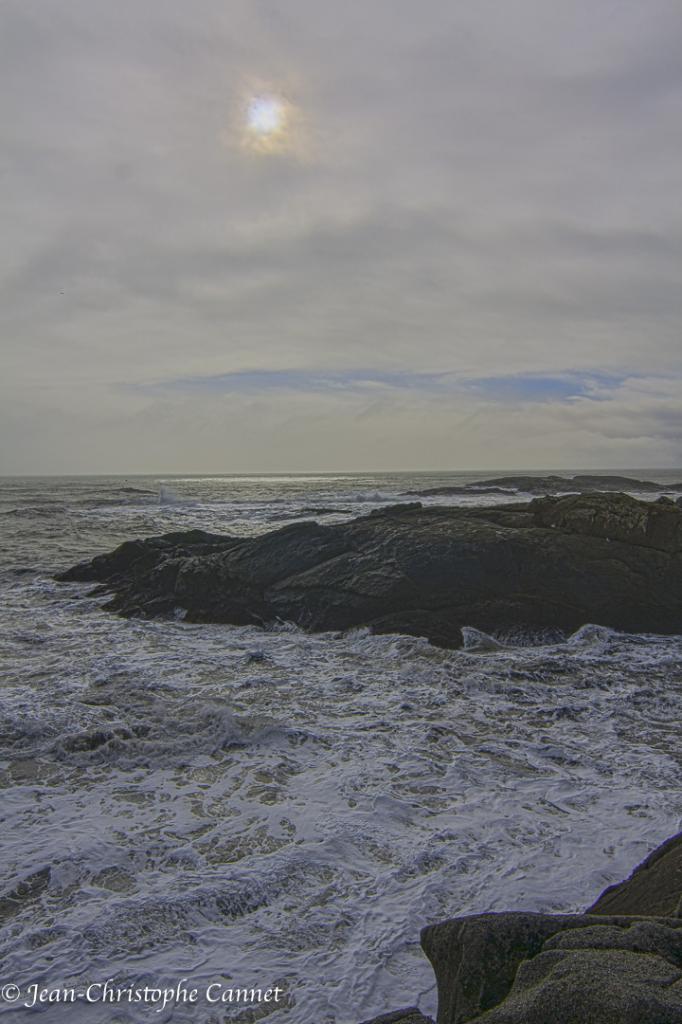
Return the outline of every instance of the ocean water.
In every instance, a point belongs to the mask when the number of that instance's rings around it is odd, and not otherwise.
[[[471,631],[466,649],[452,653],[407,636],[372,636],[366,631],[309,635],[284,622],[265,629],[119,619],[103,611],[90,586],[54,583],[54,572],[133,537],[193,527],[241,535],[260,533],[332,506],[329,523],[401,499],[409,489],[476,480],[476,474],[339,474],[322,476],[17,478],[0,480],[0,786],[1,790],[0,983],[18,985],[22,999],[0,1005],[8,1019],[87,1022],[188,1021],[288,1024],[354,1024],[380,1012],[414,1003],[435,1012],[434,976],[418,945],[419,927],[453,915],[510,909],[567,912],[583,909],[607,885],[623,878],[650,849],[682,826],[679,725],[682,715],[682,638],[617,634],[595,622],[551,643],[499,637],[499,648]],[[120,988],[176,986],[281,989],[277,1004],[87,1003],[25,1005],[31,986],[82,989],[109,979]],[[428,499],[441,505],[515,500],[512,496]],[[632,472],[665,484],[682,479],[682,473]]]

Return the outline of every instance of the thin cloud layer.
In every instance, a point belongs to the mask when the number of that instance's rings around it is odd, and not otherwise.
[[[676,0],[648,4],[514,0],[473,4],[392,0],[337,6],[306,0],[217,2],[71,0],[61,6],[6,0],[0,13],[0,104],[3,124],[0,263],[3,376],[0,427],[2,472],[210,471],[672,465],[680,460],[682,369],[681,212],[682,13]],[[243,145],[248,102],[262,93],[285,100],[293,134],[285,146]]]

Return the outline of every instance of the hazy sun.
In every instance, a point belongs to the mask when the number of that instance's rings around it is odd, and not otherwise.
[[[249,130],[259,136],[265,137],[284,130],[286,118],[286,110],[284,102],[276,96],[254,96],[249,103],[247,111],[247,123]]]
[[[298,161],[310,160],[310,146],[309,123],[300,106],[293,98],[301,95],[300,85],[290,79],[286,82],[275,84],[266,80],[251,79],[241,82],[230,112],[229,126],[222,135],[223,143],[230,146],[236,142],[245,154],[257,157],[284,157]]]

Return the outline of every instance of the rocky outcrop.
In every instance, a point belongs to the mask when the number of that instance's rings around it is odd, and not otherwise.
[[[594,1024],[675,1024],[682,1022],[682,919],[584,915],[509,914],[494,914],[458,919],[427,928],[422,932],[422,945],[435,970],[438,986],[438,1024],[462,1024],[474,1020],[483,1024]]]
[[[622,493],[589,498],[579,495],[561,498],[549,497],[535,499],[532,504],[537,525],[554,529],[565,530],[588,537],[598,537],[675,554],[682,551],[682,516],[676,514],[677,508],[674,503],[652,503],[639,501]]]
[[[597,1024],[682,1024],[682,832],[655,849],[625,882],[607,889],[585,914],[557,915],[530,913],[499,913],[462,917],[424,928],[421,935],[422,946],[435,971],[438,990],[438,1024]],[[390,1015],[367,1024],[391,1020]]]
[[[189,621],[264,624],[278,620],[291,621],[309,630],[339,630],[365,625],[378,632],[399,632],[422,636],[441,646],[460,646],[463,625],[486,631],[561,629],[572,631],[589,621],[627,631],[679,632],[682,621],[682,511],[676,506],[642,502],[618,493],[536,499],[530,503],[484,508],[424,508],[418,504],[393,506],[345,523],[329,525],[303,521],[257,537],[239,538],[192,531],[130,542],[60,575],[61,580],[96,581],[114,595],[108,607],[126,616],[168,615],[183,608]]]
[[[605,890],[598,899],[588,910],[589,914],[613,914],[670,916],[682,917],[682,832],[668,840],[652,852],[634,871],[628,879]]]
[[[626,477],[609,475],[582,475],[564,477],[559,475],[537,476],[508,476],[490,479],[464,485],[448,485],[406,492],[410,494],[423,496],[474,495],[478,493],[499,494],[520,493],[536,495],[568,493],[569,492],[588,493],[612,491],[635,491],[639,493],[657,493],[664,491],[675,493],[682,492],[682,482],[664,486],[655,482]]]

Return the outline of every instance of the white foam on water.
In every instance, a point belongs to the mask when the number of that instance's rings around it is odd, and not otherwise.
[[[682,811],[677,725],[682,709],[682,639],[629,635],[589,623],[569,638],[491,636],[469,629],[463,651],[444,651],[414,637],[372,635],[365,629],[312,636],[286,622],[269,629],[123,620],[106,613],[82,585],[59,586],[40,573],[12,578],[4,594],[3,686],[0,690],[0,784],[3,788],[3,892],[47,869],[50,878],[3,923],[0,946],[6,976],[18,984],[116,979],[119,984],[174,984],[183,976],[200,986],[229,977],[239,986],[283,985],[291,1002],[268,1017],[272,1024],[350,1024],[417,999],[425,1012],[435,1012],[434,976],[417,943],[420,926],[457,914],[516,909],[568,912],[586,907],[605,886],[625,876],[652,847],[679,828]],[[90,1022],[210,1020],[179,1006],[157,1014],[148,1008],[78,1005],[48,1008],[44,1019]],[[80,540],[64,542],[66,555],[91,543],[103,511],[94,509]],[[146,521],[154,534],[185,521],[157,506]],[[191,524],[215,529],[215,510],[209,502],[191,511]],[[107,528],[113,535],[121,524],[112,510]]]

